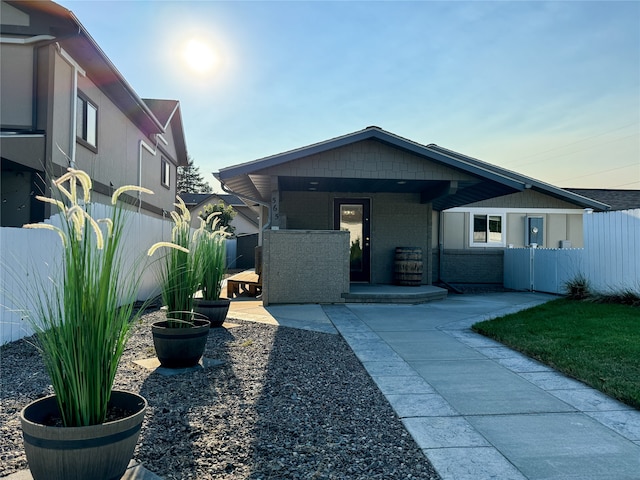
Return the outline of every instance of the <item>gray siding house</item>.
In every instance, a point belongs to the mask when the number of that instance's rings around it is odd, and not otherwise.
[[[340,302],[348,298],[350,289],[356,282],[367,284],[393,284],[395,253],[397,247],[419,247],[423,253],[422,285],[429,285],[438,281],[466,283],[502,283],[502,256],[505,248],[533,244],[555,246],[582,246],[582,214],[584,209],[607,210],[606,204],[434,145],[422,145],[374,126],[363,130],[294,150],[222,169],[215,174],[226,191],[239,197],[249,204],[262,205],[261,217],[263,256],[263,299],[265,303]]]
[[[257,210],[257,205],[249,207],[237,197],[233,195],[214,193],[199,194],[183,193],[180,196],[183,200],[191,213],[191,226],[197,229],[200,225],[199,215],[207,204],[217,205],[221,203],[226,207],[231,206],[234,210],[236,214],[231,224],[235,229],[235,236],[252,235],[257,234],[259,229],[259,220]]]
[[[92,178],[94,185],[94,201],[105,204],[114,189],[125,184],[141,185],[155,191],[155,196],[127,197],[132,207],[150,215],[159,216],[174,208],[177,167],[188,162],[179,102],[174,100],[141,99],[114,66],[72,12],[51,1],[0,1],[0,56],[2,80],[0,84],[0,109],[1,197],[0,226],[20,226],[25,223],[43,220],[49,216],[48,207],[35,200],[34,195],[47,191],[51,177],[60,176],[69,166],[85,170]]]

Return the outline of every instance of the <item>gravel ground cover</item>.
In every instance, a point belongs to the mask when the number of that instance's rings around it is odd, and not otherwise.
[[[149,324],[162,318],[162,312],[152,311],[143,316],[128,344],[116,378],[116,388],[137,392],[147,399],[149,406],[134,458],[163,479],[257,479],[413,479],[438,480],[438,476],[341,336],[233,320],[234,328],[211,329],[205,354],[207,358],[223,360],[224,365],[175,376],[164,376],[140,366],[133,361],[155,356]],[[3,346],[0,351],[0,478],[27,467],[18,416],[20,409],[29,402],[52,392],[41,361],[34,348],[24,340]]]

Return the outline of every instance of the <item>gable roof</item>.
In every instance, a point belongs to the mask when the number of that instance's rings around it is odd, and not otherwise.
[[[244,202],[234,195],[217,193],[181,193],[180,196],[187,206],[195,206],[211,199],[212,201],[217,199],[227,205],[235,207],[240,206],[246,206]]]
[[[149,108],[162,125],[164,131],[168,131],[170,125],[172,128],[174,144],[176,151],[178,166],[187,166],[189,161],[187,152],[183,125],[182,121],[180,103],[176,100],[154,99],[143,99],[143,101]]]
[[[432,203],[435,210],[442,210],[529,189],[533,189],[585,208],[608,210],[608,205],[580,195],[438,146],[434,144],[423,145],[399,136],[375,126],[371,126],[359,131],[314,144],[249,162],[221,169],[213,175],[233,193],[251,200],[270,201],[271,181],[269,175],[261,175],[261,171],[270,168],[366,140],[374,140],[415,155],[420,158],[446,166],[469,175],[477,180],[466,182],[430,181],[404,181],[399,184],[398,179],[336,179],[323,181],[326,191],[393,192],[420,192],[423,201]],[[286,189],[300,189],[301,182],[289,178],[281,181]],[[305,183],[311,178],[303,177]]]
[[[179,106],[179,102],[176,100],[171,100],[155,99],[143,98],[144,102],[154,114],[164,128],[166,129],[174,113]]]
[[[604,189],[564,188],[566,190],[603,203],[609,204],[612,210],[621,210],[640,209],[640,190],[626,190]]]
[[[184,202],[187,207],[192,207],[197,205],[214,195],[210,193],[178,193],[178,195]]]

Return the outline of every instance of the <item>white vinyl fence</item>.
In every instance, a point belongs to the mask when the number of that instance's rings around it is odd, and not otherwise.
[[[584,241],[585,247],[581,249],[554,249],[528,248],[506,249],[504,257],[504,284],[506,288],[561,294],[565,293],[565,283],[580,275],[585,277],[594,291],[605,293],[629,290],[640,293],[640,209],[632,210],[583,214]]]
[[[56,232],[48,230],[33,230],[5,227],[0,230],[0,345],[19,339],[32,333],[20,314],[19,307],[27,307],[24,292],[39,285],[47,285],[47,281],[41,282],[36,280],[50,278],[52,282],[59,281],[62,265],[61,261],[62,249],[60,238]],[[141,276],[139,300],[146,299],[158,294],[156,264],[159,253],[148,259],[146,255],[147,250],[154,243],[162,240],[169,241],[173,223],[141,214],[130,212],[130,217],[126,223],[125,234],[123,238],[125,248],[124,261],[125,273],[130,272]],[[93,204],[93,214],[94,218],[103,218],[109,216],[109,207]],[[55,224],[60,220],[53,216],[49,223]]]
[[[584,268],[584,274],[595,291],[608,292],[631,290],[640,293],[640,209],[629,210],[588,214],[583,216],[584,222],[585,263]]]

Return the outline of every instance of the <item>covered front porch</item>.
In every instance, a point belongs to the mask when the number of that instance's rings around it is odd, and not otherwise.
[[[364,130],[299,149],[221,170],[216,176],[226,192],[235,194],[260,212],[261,230],[259,243],[263,253],[261,285],[264,305],[281,304],[368,302],[420,303],[446,296],[446,291],[430,285],[438,279],[439,270],[435,265],[441,234],[440,212],[448,208],[524,190],[525,184],[494,173],[469,161],[462,161],[432,146],[419,145],[376,127],[369,127]],[[410,270],[417,286],[396,288],[396,264],[406,260],[396,257],[397,252],[404,249],[419,252],[420,269]]]
[[[390,284],[368,283],[359,283],[350,281],[349,232],[337,230],[268,230],[263,233],[262,260],[262,298],[264,306],[275,304],[295,304],[316,303],[320,304],[341,303],[403,303],[414,304],[443,299],[447,294],[447,290],[430,285],[403,286]]]

